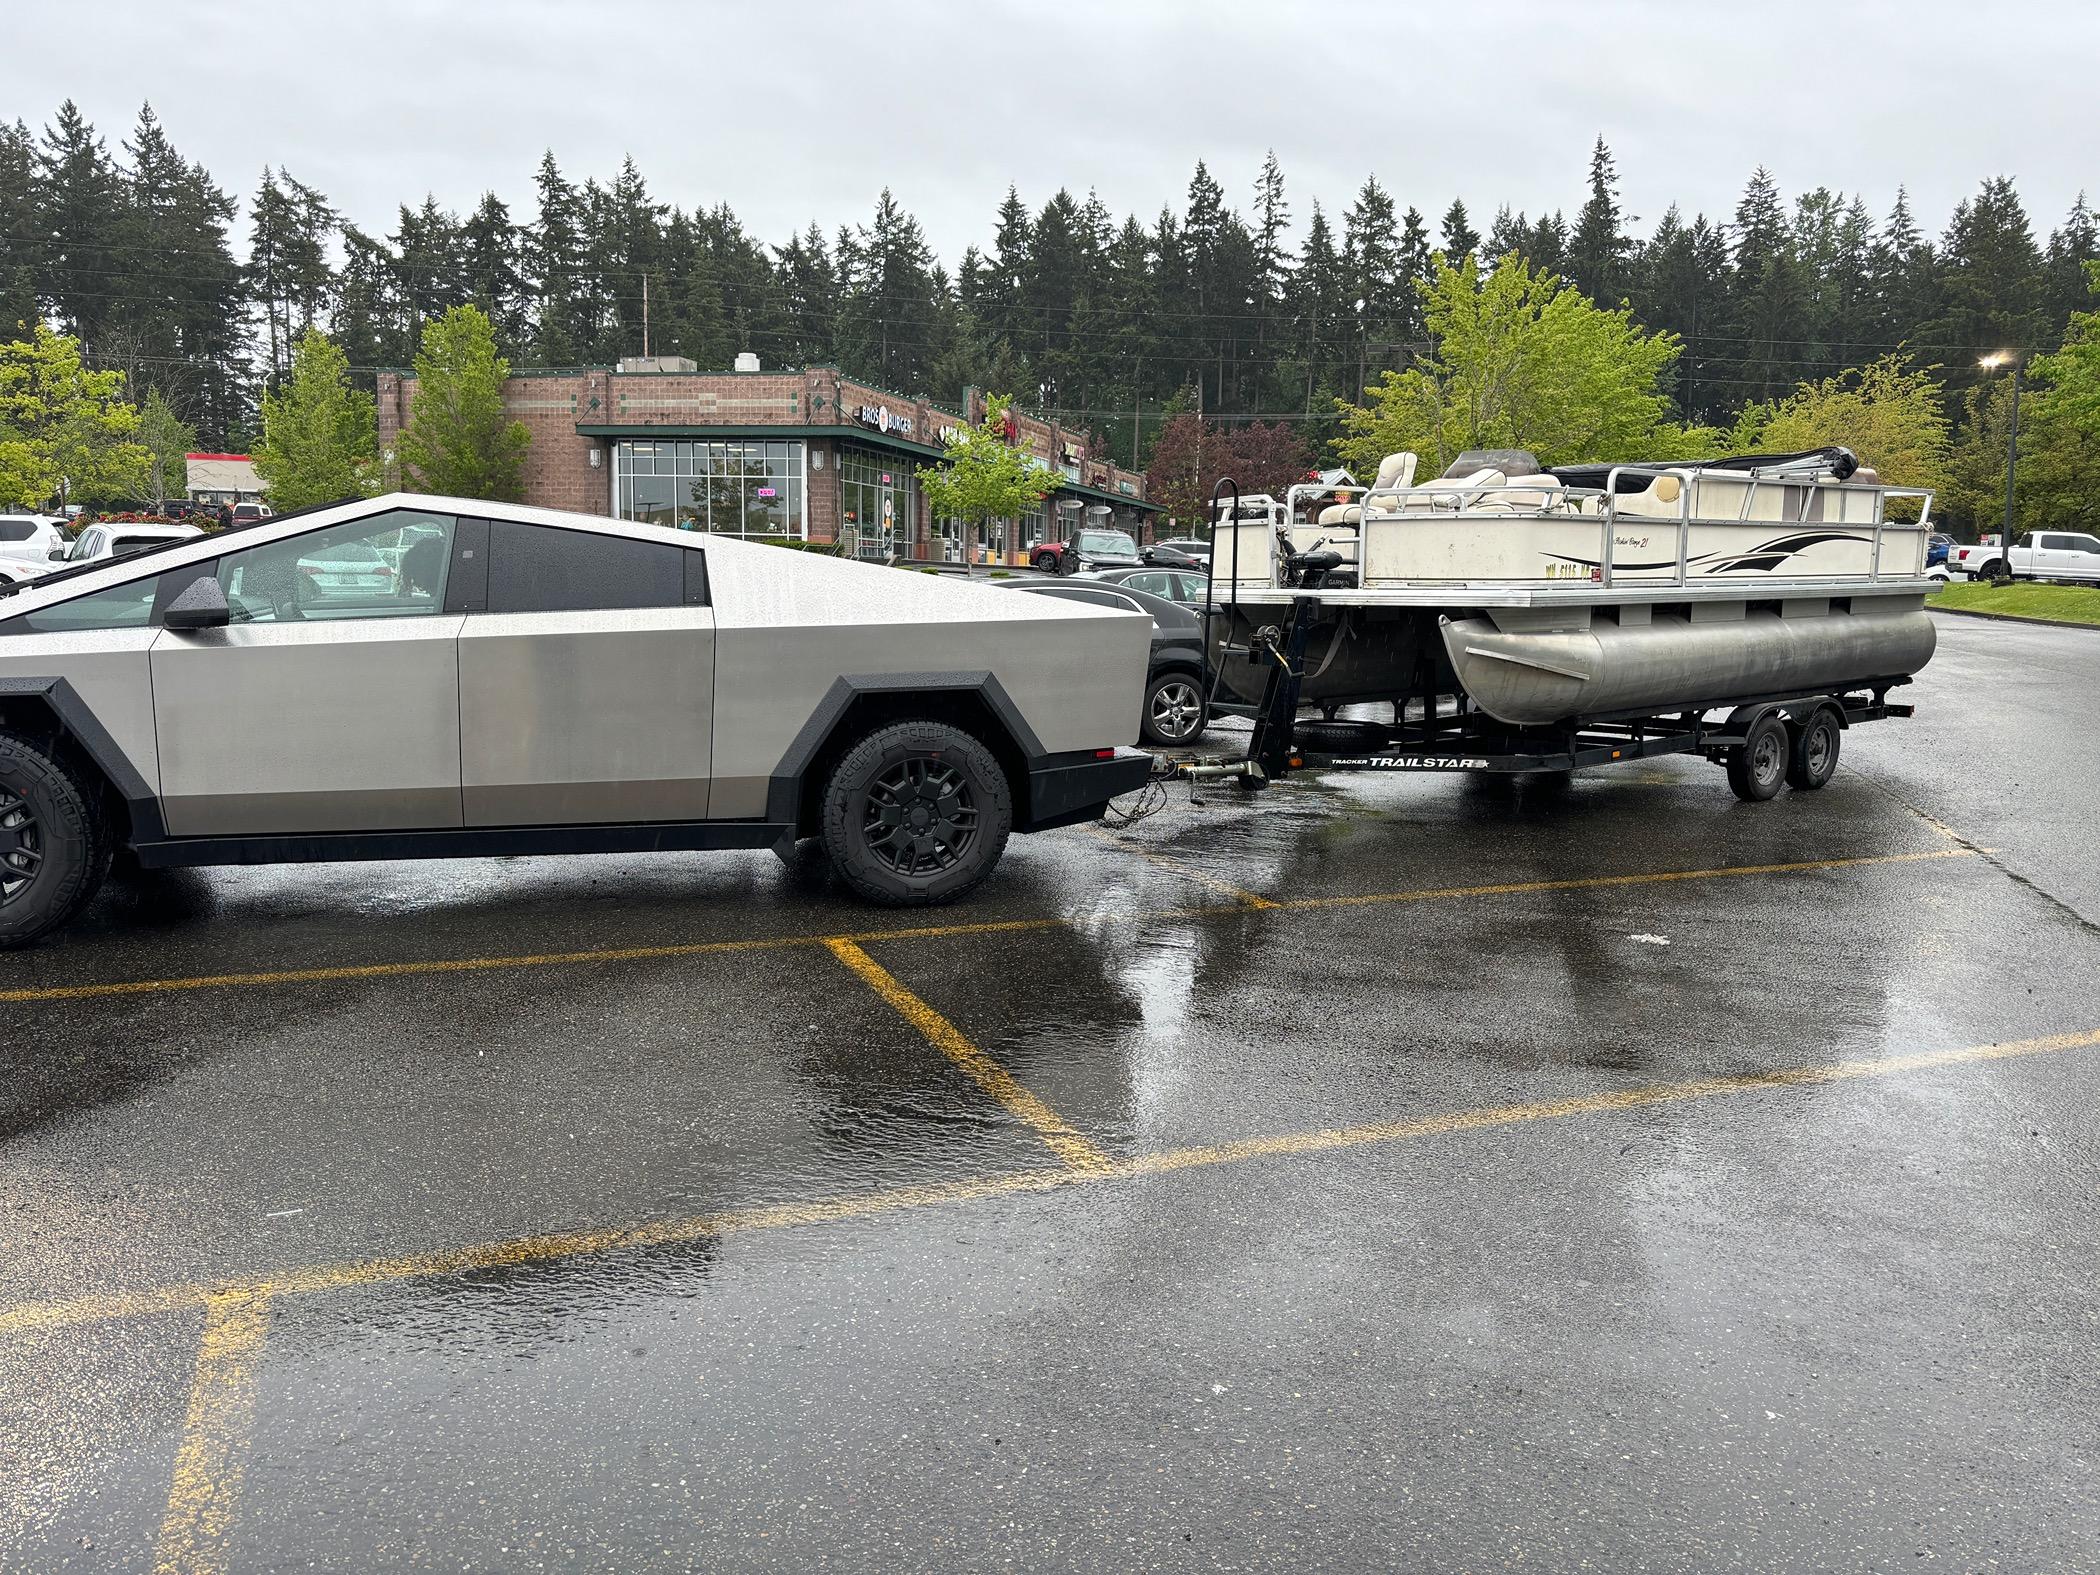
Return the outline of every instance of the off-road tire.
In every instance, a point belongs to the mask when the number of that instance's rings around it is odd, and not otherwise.
[[[1788,786],[1796,790],[1809,791],[1820,789],[1830,781],[1837,768],[1842,732],[1838,719],[1829,709],[1818,710],[1806,723],[1790,729],[1790,749],[1786,779]]]
[[[67,923],[102,885],[110,863],[113,841],[102,816],[98,784],[81,768],[20,735],[0,731],[0,949],[25,946]],[[18,889],[9,889],[22,872],[21,855],[25,850],[34,856],[35,867]]]
[[[999,762],[978,739],[952,725],[916,720],[883,727],[857,742],[833,769],[823,788],[820,833],[831,865],[843,881],[864,899],[890,906],[930,906],[958,899],[984,881],[998,861],[1013,826],[1012,792]],[[903,802],[903,817],[923,807],[930,823],[914,836],[912,826],[896,820],[884,841],[884,817]],[[954,816],[967,811],[967,830],[958,830]],[[925,852],[904,843],[931,843]],[[908,867],[923,857],[926,868]]]
[[[1788,762],[1791,754],[1791,742],[1785,721],[1778,712],[1767,712],[1754,722],[1742,743],[1729,749],[1726,768],[1729,785],[1737,797],[1746,802],[1765,802],[1776,796],[1785,782]]]

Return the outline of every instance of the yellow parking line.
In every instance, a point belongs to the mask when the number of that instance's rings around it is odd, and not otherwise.
[[[235,1513],[254,1416],[256,1383],[269,1320],[269,1293],[252,1289],[227,1289],[210,1295],[196,1370],[156,1552],[155,1575],[214,1575],[224,1568],[226,1539]]]
[[[1768,1072],[1645,1085],[1564,1100],[1475,1108],[1404,1121],[1301,1132],[1156,1152],[1096,1168],[1054,1167],[807,1202],[764,1205],[634,1225],[512,1239],[392,1258],[298,1268],[256,1280],[183,1284],[25,1304],[0,1311],[0,1336],[190,1309],[235,1296],[278,1298],[725,1237],[729,1235],[863,1219],[896,1212],[1106,1181],[1122,1181],[1261,1159],[1318,1154],[1356,1147],[1746,1093],[1912,1073],[1961,1065],[2100,1047],[2100,1027],[2016,1041],[1776,1069]]]
[[[1256,909],[1273,909],[1279,906],[1275,901],[1188,866],[1184,863],[1128,838],[1120,838],[1096,825],[1083,828],[1102,841],[1171,873],[1229,897],[1246,907]]]
[[[833,939],[826,943],[830,951],[936,1048],[1011,1113],[1031,1127],[1042,1141],[1075,1170],[1104,1171],[1112,1162],[991,1057],[953,1026],[943,1015],[903,985],[853,941]]]
[[[1789,874],[1973,857],[1973,849],[1959,847],[1898,854],[1848,857],[1693,870],[1662,871],[1370,894],[1282,900],[1275,905],[1286,910],[1320,909],[1469,897],[1514,895],[1638,886],[1701,880]]]
[[[1845,857],[1767,864],[1269,900],[1243,892],[1229,905],[1204,905],[869,930],[829,935],[799,935],[536,954],[421,960],[315,968],[0,989],[0,1005],[57,1002],[143,994],[569,966],[796,948],[845,940],[857,943],[1037,932],[1103,923],[1129,923],[1211,918],[1248,912],[1250,905],[1274,911],[1311,911],[1377,905],[1823,871],[1971,857],[1985,850],[1964,846],[1919,852]],[[1176,873],[1194,874],[1178,864]]]

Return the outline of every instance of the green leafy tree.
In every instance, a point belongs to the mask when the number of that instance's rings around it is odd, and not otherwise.
[[[92,502],[135,496],[143,489],[152,456],[138,439],[139,411],[123,399],[123,374],[83,368],[79,342],[37,323],[30,339],[0,345],[0,501],[32,509],[52,500]]]
[[[1010,397],[988,396],[983,426],[960,425],[949,437],[942,463],[917,469],[917,474],[933,518],[959,518],[974,526],[990,519],[1013,519],[1036,505],[1055,490],[1057,477],[1024,449],[1006,442],[1001,433]]]
[[[497,354],[490,320],[474,305],[453,307],[424,328],[422,349],[413,362],[418,385],[409,421],[399,438],[398,459],[404,473],[423,490],[459,497],[514,502],[521,494],[523,461],[531,440],[525,424],[505,416],[502,393],[510,363]]]
[[[368,495],[378,490],[374,399],[349,385],[345,354],[329,337],[311,329],[302,336],[293,355],[289,378],[280,388],[264,393],[261,406],[262,437],[252,453],[256,472],[267,485],[273,507],[284,511]]]
[[[2029,370],[2037,388],[2022,408],[2018,501],[2024,516],[2038,524],[2075,525],[2090,531],[2100,526],[2100,486],[2093,481],[2093,456],[2100,451],[2100,262],[2085,261],[2082,268],[2096,309],[2072,313],[2059,351],[2036,359]]]
[[[1437,474],[1462,450],[1490,446],[1531,450],[1543,464],[1696,457],[1714,452],[1716,436],[1709,429],[1684,427],[1671,420],[1663,387],[1680,348],[1675,335],[1645,333],[1626,310],[1603,310],[1552,274],[1535,271],[1515,254],[1484,275],[1474,259],[1440,260],[1421,294],[1435,353],[1403,371],[1383,374],[1364,406],[1338,402],[1345,435],[1337,445],[1346,461],[1368,474],[1387,453],[1412,449],[1428,475]]]
[[[161,389],[150,389],[140,413],[138,437],[151,456],[144,494],[158,507],[164,505],[170,497],[181,497],[187,490],[186,456],[197,449],[198,435],[195,427],[183,422]]]
[[[1744,410],[1730,438],[1731,447],[1744,451],[1796,452],[1835,444],[1849,448],[1890,485],[1941,488],[1947,484],[1951,437],[1941,382],[1928,370],[1917,368],[1905,356],[1893,354],[1825,380],[1800,384],[1794,392],[1771,404],[1753,404]]]

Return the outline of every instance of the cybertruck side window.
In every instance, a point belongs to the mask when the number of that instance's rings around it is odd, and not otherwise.
[[[141,628],[155,624],[171,599],[196,578],[211,573],[213,564],[205,562],[126,582],[0,622],[0,632],[44,633]]]
[[[497,521],[491,523],[486,611],[499,613],[626,610],[706,604],[704,557],[696,550],[669,542],[650,542],[580,530]],[[689,559],[701,559],[702,571],[695,584],[689,573]]]
[[[455,518],[412,510],[395,510],[235,552],[220,560],[219,577],[235,624],[433,615],[443,610]]]

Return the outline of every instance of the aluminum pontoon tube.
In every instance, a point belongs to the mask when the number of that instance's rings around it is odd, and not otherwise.
[[[1625,626],[1600,619],[1581,632],[1506,632],[1487,618],[1443,619],[1443,643],[1462,689],[1488,714],[1516,726],[1792,691],[1812,691],[1913,674],[1931,660],[1937,636],[1931,619],[1916,602],[1896,611],[1880,600],[1857,610],[1803,618],[1756,610],[1739,619],[1697,623],[1658,612],[1651,623]]]

